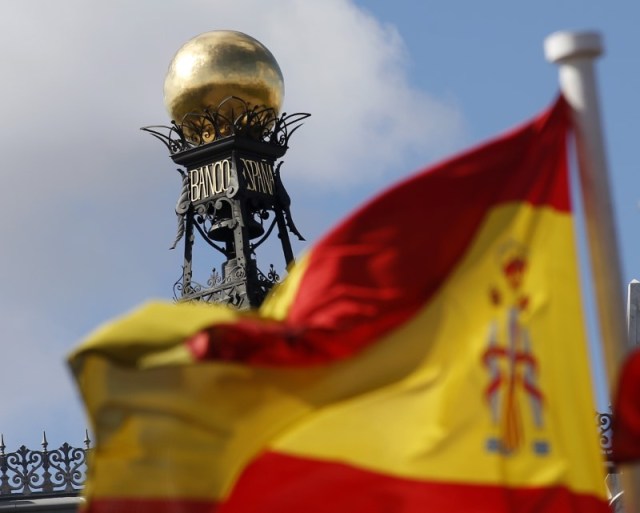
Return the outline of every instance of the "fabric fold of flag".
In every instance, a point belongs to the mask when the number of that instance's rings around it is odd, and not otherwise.
[[[69,358],[97,438],[85,492],[88,512],[324,512],[597,512],[608,511],[602,465],[593,419],[593,405],[580,300],[566,158],[569,109],[561,97],[547,112],[503,136],[417,174],[370,201],[318,241],[256,312],[240,312],[214,305],[151,303],[97,330]]]

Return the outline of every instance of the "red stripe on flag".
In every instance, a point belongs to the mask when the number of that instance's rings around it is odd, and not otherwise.
[[[341,463],[312,460],[267,452],[245,470],[228,501],[222,504],[217,513],[327,513],[423,513],[427,512],[468,513],[533,513],[543,511],[547,513],[610,513],[606,502],[591,496],[574,493],[565,487],[535,488],[509,488],[497,486],[427,482],[400,478],[355,468]]]
[[[215,327],[210,333],[210,340],[197,339],[189,344],[195,358],[234,361],[252,364],[297,366],[332,362],[355,354],[410,318],[433,297],[465,254],[487,215],[494,207],[511,202],[523,202],[538,206],[546,205],[561,211],[570,211],[570,203],[566,157],[566,134],[569,122],[567,104],[560,98],[553,108],[529,123],[497,139],[414,176],[379,196],[352,215],[314,246],[294,301],[284,322],[269,324],[257,319],[246,319],[231,325]]]
[[[640,349],[637,349],[627,357],[620,375],[614,406],[612,444],[612,460],[617,463],[628,463],[640,460]]]

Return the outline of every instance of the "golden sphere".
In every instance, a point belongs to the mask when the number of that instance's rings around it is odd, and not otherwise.
[[[270,108],[278,115],[282,106],[284,91],[284,84],[282,74],[277,62],[269,50],[257,40],[241,32],[220,30],[204,33],[190,40],[179,49],[170,64],[164,83],[164,103],[169,114],[177,123],[181,123],[185,115],[192,112],[200,113],[206,108],[216,108],[226,98],[230,96],[238,97],[245,101],[249,107]]]

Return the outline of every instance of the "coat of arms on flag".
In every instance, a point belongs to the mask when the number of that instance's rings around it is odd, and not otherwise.
[[[487,348],[483,355],[483,362],[491,378],[484,392],[497,434],[488,439],[486,449],[508,455],[520,450],[526,450],[526,443],[536,454],[543,455],[550,451],[549,443],[542,438],[544,423],[544,397],[538,383],[539,361],[535,353],[535,344],[526,325],[527,309],[531,301],[526,289],[527,251],[522,243],[511,240],[504,244],[498,259],[499,278],[489,291],[489,299],[495,308],[495,317],[491,320],[487,340]]]

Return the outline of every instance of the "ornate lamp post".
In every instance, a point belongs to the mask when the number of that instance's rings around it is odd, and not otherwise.
[[[279,115],[285,90],[281,72],[273,55],[258,41],[240,32],[216,31],[202,34],[184,44],[172,60],[164,84],[165,105],[172,118],[171,126],[151,126],[142,128],[166,144],[173,161],[181,166],[182,188],[176,209],[178,220],[178,233],[172,249],[184,239],[184,262],[182,275],[173,288],[176,299],[226,303],[241,308],[258,307],[279,277],[274,266],[265,274],[257,266],[255,251],[276,229],[287,266],[294,260],[288,232],[304,240],[294,225],[289,209],[290,201],[280,177],[281,158],[285,155],[291,135],[310,114]],[[205,285],[193,280],[193,251],[196,238],[224,256],[220,271],[212,269]]]

